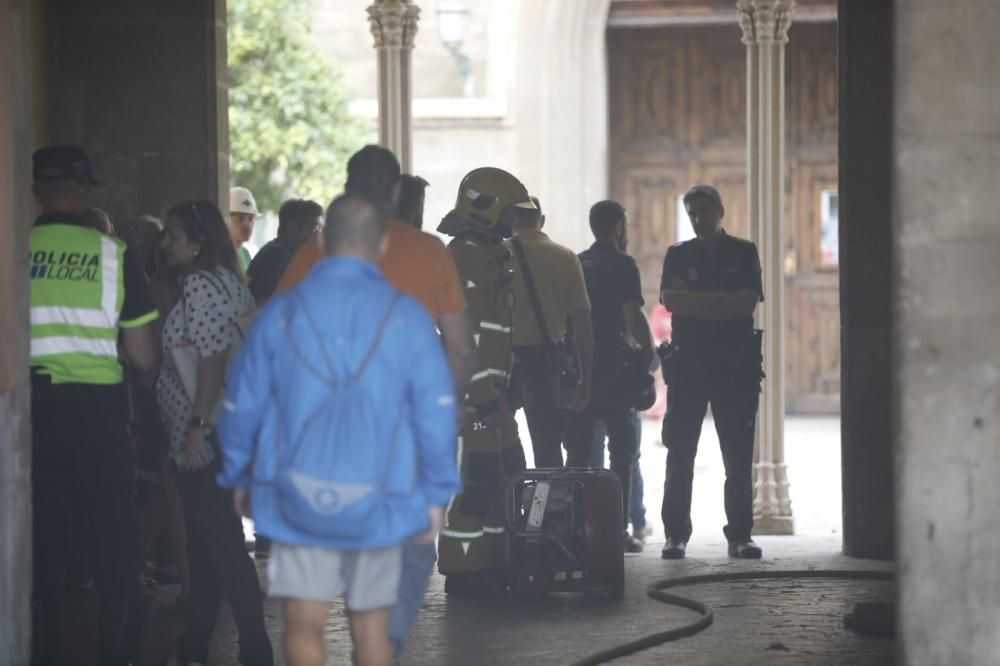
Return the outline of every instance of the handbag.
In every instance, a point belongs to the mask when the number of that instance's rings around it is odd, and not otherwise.
[[[564,408],[572,405],[575,399],[574,391],[579,386],[581,379],[580,363],[572,346],[567,337],[555,343],[549,333],[531,269],[521,241],[515,237],[510,239],[521,268],[535,320],[541,333],[547,369],[550,376],[550,385],[553,399],[556,405]]]
[[[654,377],[649,371],[648,363],[644,363],[642,348],[630,344],[622,340],[619,367],[620,371],[618,393],[629,408],[639,411],[644,411],[652,407],[656,400],[655,383]]]
[[[197,372],[200,356],[195,345],[190,340],[183,340],[180,344],[169,349],[170,356],[189,402],[193,405],[197,388]],[[238,314],[235,323],[240,338],[232,343],[227,352],[226,368],[227,372],[241,345],[253,316],[252,312],[247,314]],[[199,271],[198,274],[202,276],[235,306],[236,302],[223,281],[216,276],[206,271]],[[218,422],[225,391],[225,381],[218,399],[207,422],[215,426]],[[188,330],[185,301],[182,294],[180,303],[184,320],[184,331]]]

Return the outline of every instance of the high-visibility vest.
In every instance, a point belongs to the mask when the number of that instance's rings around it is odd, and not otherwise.
[[[31,364],[44,374],[50,375],[53,383],[117,384],[123,380],[123,371],[118,359],[117,340],[120,314],[124,299],[124,243],[82,226],[54,223],[33,226],[30,235],[30,280]]]

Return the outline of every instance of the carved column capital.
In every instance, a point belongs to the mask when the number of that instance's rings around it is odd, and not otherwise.
[[[413,49],[418,26],[420,8],[410,3],[410,0],[378,0],[367,9],[371,31],[374,38],[374,47],[379,48]]]
[[[752,0],[737,0],[736,4],[739,18],[739,23],[742,33],[742,43],[749,45],[756,42],[754,22],[754,10]]]
[[[740,26],[743,34],[742,39],[744,44],[763,43],[788,43],[788,32],[792,19],[792,11],[795,4],[794,0],[737,0],[736,4],[739,15]]]

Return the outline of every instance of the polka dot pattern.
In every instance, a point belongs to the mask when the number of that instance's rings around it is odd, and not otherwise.
[[[250,313],[255,308],[254,300],[246,285],[232,272],[221,268],[216,270],[211,278],[203,273],[191,273],[183,279],[182,290],[183,296],[166,318],[162,337],[163,361],[157,384],[157,395],[162,418],[169,436],[172,458],[184,469],[183,450],[184,440],[190,420],[192,407],[170,352],[171,348],[182,345],[186,341],[192,343],[202,357],[222,352],[240,340],[239,317]]]

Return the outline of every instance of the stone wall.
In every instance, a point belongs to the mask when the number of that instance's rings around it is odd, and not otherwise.
[[[47,131],[50,142],[80,143],[91,153],[101,186],[94,191],[93,202],[119,217],[144,213],[161,214],[168,206],[183,199],[200,198],[227,202],[228,180],[228,100],[225,61],[226,35],[225,0],[109,0],[99,3],[47,0]]]
[[[28,328],[23,322],[28,321],[28,237],[31,213],[28,185],[30,177],[30,146],[35,129],[30,122],[34,88],[30,82],[35,61],[29,52],[33,22],[33,8],[27,1],[0,3],[0,156],[0,319],[0,664],[20,666],[28,664],[30,647],[31,544],[30,427],[28,364],[29,351]]]
[[[1000,297],[1000,226],[997,222],[997,194],[1000,190],[1000,38],[1000,3],[977,0],[912,0],[897,8],[895,20],[894,236],[897,326],[898,510],[903,664],[1000,664],[1000,533]]]

